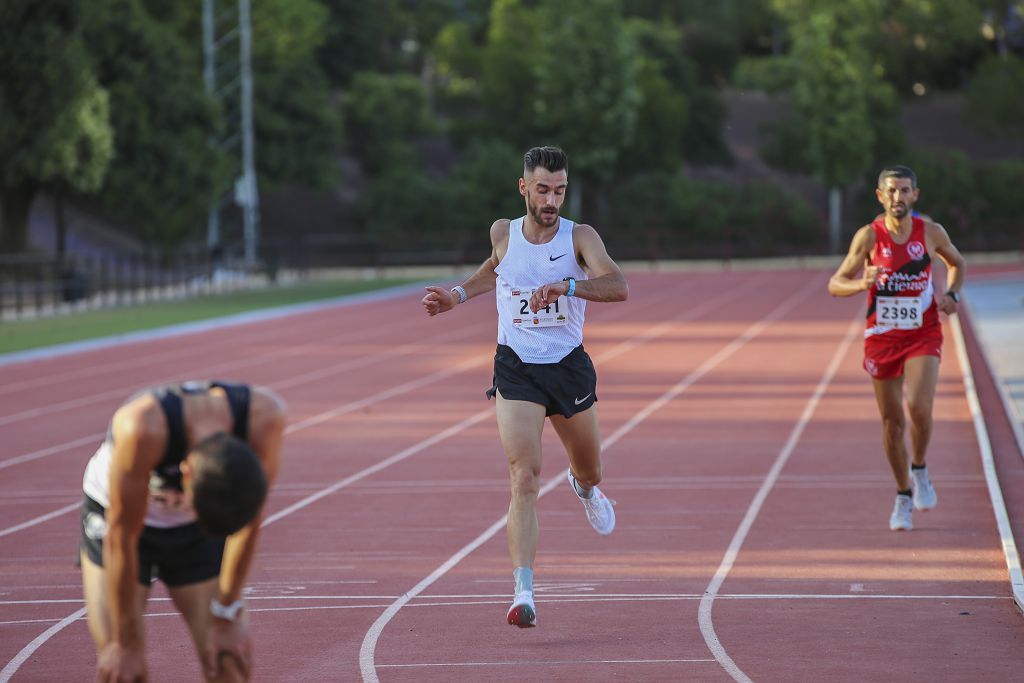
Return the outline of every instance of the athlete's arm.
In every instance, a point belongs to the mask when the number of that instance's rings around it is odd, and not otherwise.
[[[588,279],[577,281],[574,296],[597,302],[614,302],[625,301],[628,296],[628,285],[624,276],[619,267],[608,254],[602,239],[591,226],[583,224],[574,225],[573,238],[577,260],[588,274]],[[536,311],[554,302],[558,297],[567,294],[570,283],[563,281],[547,284],[535,291],[531,300],[531,310]]]
[[[496,270],[507,249],[509,230],[509,219],[499,219],[492,224],[490,231],[492,250],[491,254],[471,276],[462,284],[468,299],[494,290],[496,286]],[[422,298],[422,303],[430,316],[449,311],[459,303],[459,297],[443,287],[426,286],[427,294]]]
[[[845,297],[854,295],[867,290],[873,285],[877,277],[878,270],[877,266],[871,265],[869,259],[871,251],[874,247],[875,235],[870,225],[865,225],[855,235],[852,240],[847,254],[835,273],[830,278],[828,284],[828,291],[832,296]],[[863,273],[861,277],[856,276],[863,267]]]
[[[110,641],[100,653],[97,666],[98,680],[135,680],[135,676],[145,676],[144,645],[141,623],[142,615],[138,610],[138,544],[144,523],[148,497],[150,472],[161,460],[167,436],[166,421],[152,397],[148,395],[135,400],[119,409],[112,420],[113,449],[110,476],[110,499],[106,514],[108,528],[104,543],[104,576],[111,626]]]
[[[948,314],[956,313],[957,309],[957,302],[947,295],[951,293],[959,293],[963,285],[964,280],[965,260],[959,251],[952,243],[945,229],[939,224],[928,221],[925,223],[926,235],[926,240],[945,263],[947,267],[946,289],[938,304],[939,309]]]
[[[279,468],[281,444],[286,422],[286,410],[283,401],[270,390],[254,387],[251,392],[249,442],[262,465],[269,488],[276,478]],[[239,600],[253,559],[262,518],[262,510],[249,524],[227,538],[219,578],[219,593],[216,599],[223,605],[227,606]],[[219,656],[225,653],[235,659],[244,676],[248,678],[251,659],[251,646],[245,619],[239,618],[233,621],[212,617],[206,650],[203,654],[203,660],[211,677],[219,675]]]

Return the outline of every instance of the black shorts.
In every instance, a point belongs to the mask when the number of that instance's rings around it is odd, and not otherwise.
[[[143,527],[138,546],[139,570],[138,581],[147,587],[158,579],[172,587],[202,582],[219,576],[225,540],[204,536],[196,523],[183,526],[170,528]],[[81,524],[82,528],[81,545],[90,560],[98,566],[103,567],[103,538],[106,533],[105,510],[100,504],[86,495],[81,508]]]
[[[494,361],[493,386],[485,393],[489,399],[499,392],[504,399],[527,401],[545,406],[547,416],[558,414],[568,418],[591,407],[597,401],[596,390],[596,371],[590,358],[581,344],[558,362],[540,364],[524,362],[509,346],[498,344]]]

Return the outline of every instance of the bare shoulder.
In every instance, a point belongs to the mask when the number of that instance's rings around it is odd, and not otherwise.
[[[576,223],[573,227],[573,234],[574,238],[581,237],[588,239],[595,238],[600,239],[599,235],[594,227],[588,224]]]
[[[510,219],[505,218],[501,219],[497,219],[490,228],[490,234],[492,245],[496,246],[503,242],[507,242],[510,228]]]
[[[283,429],[287,418],[287,407],[283,399],[277,394],[268,388],[254,385],[251,389],[250,408],[250,421],[253,429],[261,431],[268,429]]]
[[[492,246],[492,254],[491,258],[493,266],[497,266],[501,261],[506,253],[509,239],[510,227],[511,219],[504,218],[494,221],[490,229],[490,239]]]
[[[943,226],[930,218],[923,218],[926,237],[928,240],[934,243],[940,243],[950,240],[947,232]]]
[[[595,228],[588,224],[582,224],[578,223],[573,226],[573,240],[578,252],[582,249],[589,247],[603,248],[603,241]]]
[[[875,232],[871,224],[864,224],[855,234],[853,240],[854,243],[861,243],[868,246],[873,246],[876,238]]]
[[[147,467],[153,465],[161,459],[168,435],[167,421],[156,397],[148,392],[136,397],[122,406],[115,412],[111,422],[114,443],[125,447],[114,451],[127,454],[141,467]]]

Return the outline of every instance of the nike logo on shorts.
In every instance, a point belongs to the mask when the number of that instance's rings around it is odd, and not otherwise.
[[[564,253],[558,256],[549,256],[549,261],[554,261],[559,259],[568,254]]]
[[[574,402],[577,406],[586,401],[592,394],[592,391],[582,398],[578,398],[574,399]]]

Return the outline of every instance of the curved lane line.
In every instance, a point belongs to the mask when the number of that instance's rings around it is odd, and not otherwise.
[[[716,635],[712,620],[712,607],[720,589],[733,565],[744,542],[763,504],[773,487],[811,418],[820,400],[837,371],[840,364],[861,328],[862,313],[858,313],[806,406],[801,416],[750,505],[726,552],[720,565],[706,589],[699,606],[698,619],[701,632],[708,647],[717,661],[736,682],[751,683],[751,679],[739,668],[728,654]]]
[[[810,292],[808,287],[799,290],[768,314],[727,345],[706,360],[696,369],[636,414],[603,442],[601,451],[605,451],[630,432],[652,414],[673,400],[714,368],[748,343],[803,299]],[[364,683],[379,683],[375,661],[376,645],[383,630],[402,607],[443,576],[463,559],[505,527],[507,520],[506,514],[388,607],[373,624],[364,637],[360,650],[360,667]],[[538,500],[564,482],[568,470],[564,469],[542,486],[538,494]],[[608,353],[597,360],[606,362]]]
[[[670,328],[673,324],[695,318],[707,310],[712,310],[717,306],[737,296],[736,290],[730,290],[712,298],[669,321],[665,321],[628,341],[619,344],[600,356],[600,360],[606,360],[622,354],[643,342],[661,335]],[[305,507],[328,494],[323,492],[329,489],[331,494],[371,473],[367,471],[365,475],[355,474],[328,487],[267,518],[260,526],[265,526],[277,521],[285,516]],[[5,666],[4,671],[10,670],[10,675],[17,671],[20,666],[30,654],[40,647],[51,637],[75,620],[72,614],[39,636],[28,645]],[[388,464],[393,464],[418,452],[429,445],[433,445],[440,441],[439,435],[434,435],[414,446],[388,459]],[[494,410],[492,406],[442,432],[446,438],[480,421]],[[787,310],[796,304],[804,295],[799,292],[778,307],[763,320],[767,320],[780,316]],[[454,374],[479,363],[479,360],[470,360],[453,369],[444,369],[431,376]],[[609,445],[627,431],[631,430],[638,422],[631,421],[609,438]],[[766,326],[759,323],[748,330],[744,337],[752,338]],[[691,374],[695,381],[714,366],[709,366],[707,370],[701,371],[710,361],[706,361],[698,370]],[[552,489],[564,476],[564,471],[561,476],[554,479],[541,491],[541,495]],[[50,514],[50,518],[79,507],[77,502],[73,505]],[[420,378],[406,384],[418,386],[424,379]],[[366,469],[375,472],[383,468],[379,464]],[[681,388],[677,385],[669,393],[674,391],[677,396],[685,387]],[[393,394],[393,388],[379,394]],[[315,423],[308,420],[300,428]],[[333,411],[327,411],[335,415],[340,414],[337,409]],[[750,340],[745,339],[735,350]],[[289,426],[285,433],[296,430]],[[751,333],[756,327],[758,331],[751,337]],[[10,679],[0,679],[0,683],[5,683]],[[367,399],[363,399],[359,404],[364,404]],[[504,518],[498,522],[504,525]],[[713,359],[722,354],[721,350]],[[657,406],[667,404],[667,400]],[[25,658],[21,655],[27,651]],[[734,340],[730,347],[737,342]]]

